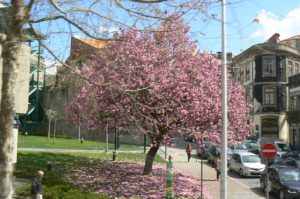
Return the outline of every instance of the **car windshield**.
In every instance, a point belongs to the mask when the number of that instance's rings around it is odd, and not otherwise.
[[[241,158],[243,162],[248,163],[255,163],[260,162],[260,158],[256,155],[242,155]]]
[[[296,170],[289,170],[285,171],[280,171],[279,174],[280,178],[286,181],[300,181],[300,171]]]
[[[289,151],[289,147],[284,143],[277,143],[277,145],[281,151]]]
[[[243,144],[237,144],[235,148],[236,149],[242,150],[246,150],[248,148]]]

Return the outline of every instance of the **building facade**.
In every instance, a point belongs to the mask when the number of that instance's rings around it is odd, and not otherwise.
[[[254,45],[233,58],[231,70],[234,80],[242,83],[245,89],[245,97],[250,107],[251,122],[254,124],[253,135],[260,137],[271,137],[281,139],[288,143],[290,142],[290,130],[287,118],[287,113],[289,105],[289,99],[288,78],[296,73],[299,73],[300,54],[299,50],[288,44],[288,40],[279,41],[279,34],[275,33],[270,39],[263,43]]]

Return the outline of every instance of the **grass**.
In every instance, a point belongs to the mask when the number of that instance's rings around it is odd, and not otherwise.
[[[77,139],[55,138],[55,143],[53,143],[53,139],[52,137],[48,143],[47,137],[43,136],[31,136],[19,135],[18,140],[18,147],[21,148],[38,148],[59,149],[75,149],[96,150],[104,150],[106,147],[106,143],[86,140],[82,143]],[[124,144],[120,144],[120,148],[117,150],[126,151],[139,151],[143,152],[143,146],[137,146]],[[109,142],[108,147],[109,151],[114,149],[114,144],[110,143]]]
[[[44,199],[67,199],[71,198],[82,199],[106,199],[111,197],[102,194],[88,193],[81,189],[73,187],[64,180],[65,175],[70,172],[75,172],[79,168],[88,166],[91,167],[98,162],[111,161],[111,154],[103,153],[63,153],[29,152],[18,152],[18,161],[16,166],[15,175],[18,178],[24,178],[31,179],[38,170],[42,170],[46,171],[43,179],[44,193]],[[145,160],[146,154],[138,153],[117,153],[117,160],[131,161],[135,161],[144,162]],[[30,186],[25,186],[17,191],[19,198],[29,196],[30,192]],[[46,164],[49,159],[52,163],[52,170],[47,172],[47,166]],[[154,162],[164,162],[166,161],[157,155]]]

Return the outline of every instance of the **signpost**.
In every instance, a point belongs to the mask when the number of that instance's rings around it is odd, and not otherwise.
[[[172,157],[173,156],[169,155],[169,161],[167,163],[167,176],[166,193],[166,199],[173,199],[173,166]]]
[[[266,176],[267,180],[266,187],[266,199],[269,199],[270,186],[268,170],[268,166],[269,160],[270,158],[274,158],[276,155],[276,146],[274,144],[270,143],[267,143],[263,145],[261,153],[262,153],[262,154],[266,159]]]

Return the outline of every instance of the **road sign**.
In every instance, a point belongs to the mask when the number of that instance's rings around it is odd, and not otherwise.
[[[264,157],[268,158],[272,158],[276,156],[276,146],[274,144],[270,143],[265,143],[267,144],[264,144],[262,148],[262,152],[261,152]]]

